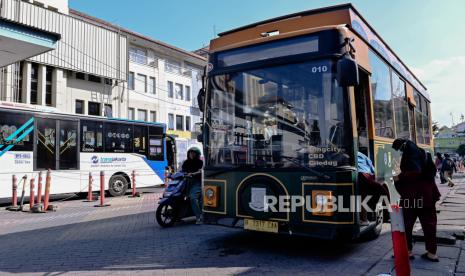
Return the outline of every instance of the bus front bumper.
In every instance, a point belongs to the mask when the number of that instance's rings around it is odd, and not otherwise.
[[[292,223],[292,225],[285,221],[281,222],[278,222],[278,229],[277,233],[280,234],[302,236],[321,239],[332,240],[353,240],[359,236],[359,226],[356,224],[338,224],[336,223],[332,224],[310,223]],[[244,229],[244,218],[232,217],[224,217],[224,215],[219,215],[208,213],[204,213],[204,224],[215,225]]]

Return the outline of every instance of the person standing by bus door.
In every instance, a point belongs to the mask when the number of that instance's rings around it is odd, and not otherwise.
[[[451,159],[449,154],[444,154],[445,157],[442,163],[442,167],[441,170],[443,174],[445,179],[448,183],[449,188],[450,187],[452,187],[455,185],[452,179],[454,171],[454,169],[456,173],[457,169],[457,168],[454,161]]]
[[[437,228],[437,220],[435,204],[439,200],[441,195],[435,182],[436,168],[431,156],[431,154],[427,153],[411,141],[403,139],[396,139],[392,145],[393,150],[402,151],[401,163],[400,167],[401,171],[400,175],[394,176],[395,186],[401,197],[400,205],[403,209],[405,230],[407,238],[407,242],[410,258],[413,259],[412,230],[418,217],[424,233],[426,252],[420,257],[433,262],[438,262],[439,260],[436,254],[437,248],[436,234]]]
[[[371,196],[371,199],[367,202],[372,211],[376,209],[376,205],[382,195],[387,196],[388,192],[380,183],[376,182],[375,177],[375,169],[372,162],[369,157],[362,153],[358,151],[357,156],[358,182],[360,186],[362,200],[367,196]],[[365,226],[369,224],[367,216],[367,211],[362,207],[360,214],[360,225]]]
[[[187,158],[182,165],[182,171],[186,173],[190,179],[189,180],[189,189],[188,193],[190,200],[192,209],[196,217],[196,224],[202,224],[202,210],[201,187],[202,175],[203,161],[200,159],[201,155],[201,151],[197,147],[193,147],[188,150],[187,154]]]

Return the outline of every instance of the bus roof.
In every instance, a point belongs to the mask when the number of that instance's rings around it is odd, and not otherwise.
[[[89,115],[79,114],[75,114],[60,112],[57,108],[48,106],[34,105],[21,103],[0,101],[0,108],[15,110],[20,110],[39,113],[47,113],[66,116],[74,117],[78,117],[84,119],[91,119],[113,121],[126,122],[139,123],[162,126],[166,130],[166,124],[157,122],[149,122],[137,120],[133,120],[120,118],[110,118],[106,117]]]
[[[222,48],[226,45],[229,45],[248,40],[257,39],[264,32],[276,31],[278,29],[279,34],[293,32],[305,28],[309,29],[314,28],[333,25],[344,25],[348,26],[357,34],[374,50],[381,56],[405,79],[417,90],[424,95],[429,101],[429,96],[424,85],[403,62],[394,52],[375,30],[361,15],[351,3],[343,4],[316,9],[303,11],[269,19],[250,24],[227,31],[218,34],[218,38],[213,39],[210,44],[210,51],[213,52]],[[280,28],[272,29],[279,26]]]

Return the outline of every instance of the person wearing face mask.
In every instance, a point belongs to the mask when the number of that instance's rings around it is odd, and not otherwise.
[[[403,209],[404,221],[408,247],[410,257],[413,258],[412,249],[412,231],[417,218],[419,219],[424,233],[426,252],[421,255],[422,258],[433,262],[438,262],[439,260],[436,254],[437,248],[436,236],[437,226],[437,220],[435,204],[440,198],[440,194],[435,182],[436,167],[432,159],[431,154],[420,148],[416,144],[409,140],[403,139],[397,139],[392,143],[392,148],[397,151],[401,151],[402,155],[400,167],[401,173],[394,177],[395,186],[401,197],[400,205]]]

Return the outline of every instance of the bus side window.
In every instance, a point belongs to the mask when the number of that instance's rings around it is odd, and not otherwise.
[[[81,120],[81,152],[103,152],[103,122],[97,121],[93,121]]]
[[[163,132],[163,128],[161,127],[150,127],[149,130],[149,151],[148,158],[151,160],[163,161],[164,159],[164,153]]]
[[[11,146],[12,144],[11,151],[33,151],[33,127],[34,129],[33,115],[29,114],[22,114],[6,112],[0,112],[0,145],[5,146]],[[6,147],[2,147],[0,151],[5,151]]]
[[[147,156],[147,147],[148,131],[147,126],[135,125],[134,126],[134,136],[133,140],[134,148],[134,153],[142,154],[143,155]]]
[[[133,136],[133,126],[128,124],[120,123],[105,123],[104,127],[105,131],[104,130],[105,136],[105,152],[128,153],[133,152],[133,144],[132,140]]]

